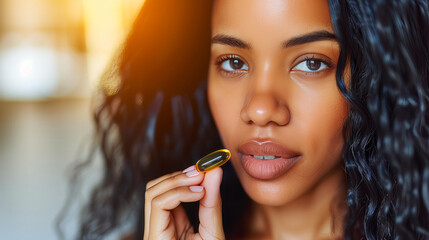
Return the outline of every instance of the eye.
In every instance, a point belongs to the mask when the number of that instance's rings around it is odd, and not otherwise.
[[[219,65],[222,70],[229,72],[237,71],[248,70],[248,67],[245,63],[245,62],[238,58],[234,56],[228,56],[228,57],[221,59]]]
[[[301,62],[296,65],[292,70],[296,70],[306,72],[317,72],[323,70],[327,67],[329,67],[329,65],[327,63],[320,59],[314,58],[308,58]]]

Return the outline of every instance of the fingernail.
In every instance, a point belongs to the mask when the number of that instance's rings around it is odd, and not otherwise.
[[[195,169],[196,169],[195,165],[193,165],[189,167],[182,171],[182,173],[186,173]]]
[[[201,192],[203,190],[203,186],[190,186],[189,189],[194,192]]]
[[[196,170],[191,170],[193,171],[186,172],[186,175],[189,177],[191,177],[199,175],[199,172]]]

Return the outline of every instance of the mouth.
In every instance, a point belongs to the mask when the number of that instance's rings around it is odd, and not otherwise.
[[[271,160],[279,158],[282,158],[279,156],[272,156],[274,155],[269,156],[265,156],[253,155],[249,155],[257,159],[262,160]]]
[[[280,144],[276,143],[272,141],[262,141],[252,140],[239,145],[238,150],[242,155],[248,155],[261,160],[271,160],[279,158],[285,158],[283,159],[293,158],[299,155],[299,153],[295,151],[291,150],[284,146]]]
[[[240,157],[243,168],[248,175],[259,180],[271,180],[286,174],[289,170],[301,157],[299,153],[291,150],[277,143],[270,141],[265,141],[261,142],[256,140],[252,140],[244,143],[238,147]]]

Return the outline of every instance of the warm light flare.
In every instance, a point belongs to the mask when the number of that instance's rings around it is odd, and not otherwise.
[[[58,84],[59,73],[58,70],[58,61],[55,49],[29,46],[21,46],[4,51],[0,55],[0,92],[1,96],[11,99],[40,99],[54,94]]]
[[[85,32],[88,55],[88,60],[89,78],[91,87],[95,88],[103,72],[108,65],[113,55],[118,49],[125,38],[132,24],[134,18],[144,1],[142,0],[111,0],[107,1],[99,0],[83,0]],[[106,88],[111,90],[108,92],[115,92],[116,83],[112,82],[104,81],[107,84]]]
[[[0,99],[17,99],[34,100],[52,97],[81,96],[87,96],[93,89],[101,86],[109,94],[114,94],[118,88],[119,78],[99,82],[104,71],[113,57],[115,52],[119,50],[131,27],[135,17],[145,0],[35,0],[30,3],[26,0],[6,0],[1,2],[0,13],[2,17],[2,27],[0,31]]]

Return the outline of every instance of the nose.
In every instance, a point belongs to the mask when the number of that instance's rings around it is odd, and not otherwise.
[[[287,125],[290,119],[290,113],[285,103],[279,100],[273,93],[267,92],[258,92],[260,93],[255,93],[247,100],[242,109],[240,115],[241,119],[245,122],[249,124],[255,124],[259,126],[265,126],[271,123],[281,126]]]

